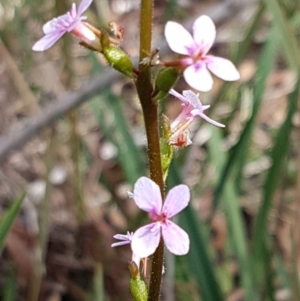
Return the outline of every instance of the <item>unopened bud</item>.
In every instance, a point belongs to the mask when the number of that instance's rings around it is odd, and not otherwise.
[[[131,275],[130,284],[130,289],[132,296],[135,301],[147,301],[148,297],[148,290],[146,285],[144,281],[141,279],[138,267],[135,263],[136,262],[129,262],[129,270]]]
[[[103,31],[102,30],[101,41],[102,50],[101,52],[104,56],[111,67],[122,73],[126,76],[132,78],[136,77],[135,76],[134,72],[134,68],[131,60],[127,53],[120,48],[117,47],[113,45],[111,45],[109,37],[107,32]]]
[[[169,140],[172,133],[171,132],[170,122],[167,116],[163,115],[162,114],[163,119],[162,120],[162,137],[160,138],[160,142],[161,162],[164,180],[167,178],[169,167],[171,163],[173,158],[174,150],[172,145],[170,145]]]
[[[154,100],[157,101],[164,98],[175,84],[179,78],[179,74],[177,69],[173,67],[168,67],[159,71],[159,72],[155,80],[155,85],[153,97]]]

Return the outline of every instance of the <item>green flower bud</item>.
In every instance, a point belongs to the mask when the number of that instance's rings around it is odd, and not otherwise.
[[[147,301],[148,297],[148,290],[146,285],[144,281],[141,279],[138,267],[135,262],[129,262],[129,270],[131,275],[130,286],[131,293],[134,300],[135,301]]]
[[[171,133],[170,122],[167,116],[163,115],[162,116],[163,120],[162,121],[162,136],[160,139],[160,143],[161,161],[164,181],[166,180],[168,173],[169,167],[172,161],[174,153],[174,149],[172,145],[170,145],[169,140]]]
[[[116,46],[111,44],[109,38],[108,34],[106,31],[102,31],[101,37],[100,41],[101,41],[102,50],[101,52],[104,56],[109,64],[109,65],[126,76],[130,78],[134,78],[135,77],[133,64],[130,58],[126,52]]]
[[[177,69],[173,67],[168,67],[159,71],[155,80],[155,87],[153,97],[154,100],[157,101],[164,98],[168,93],[169,91],[175,84],[179,78],[179,74]]]

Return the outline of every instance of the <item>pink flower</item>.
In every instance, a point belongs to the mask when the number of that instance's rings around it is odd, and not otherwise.
[[[37,51],[43,51],[48,49],[54,45],[65,33],[69,32],[71,33],[81,40],[81,42],[85,43],[91,46],[97,47],[99,43],[96,36],[92,30],[85,25],[83,21],[87,17],[81,16],[87,9],[91,5],[92,0],[83,0],[76,11],[76,5],[74,2],[70,11],[65,14],[51,20],[44,24],[43,29],[45,36],[38,41],[33,45],[32,50]]]
[[[121,241],[112,244],[111,247],[121,246],[122,245],[131,244],[133,233],[128,231],[126,235],[121,234],[117,234],[113,236],[116,239]]]
[[[213,125],[219,127],[224,127],[226,126],[213,120],[204,114],[204,111],[210,107],[210,105],[203,105],[199,99],[197,94],[190,90],[185,90],[182,95],[173,89],[171,89],[169,93],[181,101],[184,108],[177,118],[172,122],[171,126],[171,130],[172,134],[169,140],[169,144],[177,146],[185,146],[190,144],[191,142],[189,138],[187,133],[187,129],[191,124],[196,116],[202,118]]]
[[[132,242],[133,232],[129,232],[129,230],[126,235],[121,234],[117,234],[113,236],[116,239],[121,241],[119,242],[114,243],[110,246],[112,247],[123,246],[121,245],[131,244]],[[140,257],[138,256],[133,252],[132,257],[132,261],[134,261],[137,265],[139,268],[140,262]]]
[[[134,200],[139,208],[149,213],[149,218],[154,222],[150,224],[139,228],[133,235],[131,244],[133,252],[142,258],[147,257],[154,253],[159,244],[160,239],[162,235],[165,244],[169,251],[177,255],[185,255],[189,250],[189,238],[186,232],[170,220],[170,219],[182,210],[188,205],[190,198],[190,193],[188,187],[185,185],[179,185],[171,189],[168,194],[163,205],[160,190],[158,185],[150,179],[145,177],[139,178],[134,187]]]
[[[212,88],[213,82],[212,77],[208,71],[209,70],[221,79],[228,81],[234,81],[239,79],[240,77],[239,73],[231,61],[223,58],[207,55],[214,42],[216,35],[215,25],[209,16],[203,15],[198,18],[194,23],[193,28],[193,37],[181,24],[171,21],[167,22],[165,29],[165,35],[168,45],[174,52],[185,55],[186,57],[180,60],[180,65],[186,68],[185,69],[183,74],[187,83],[193,88],[200,91],[208,91]]]

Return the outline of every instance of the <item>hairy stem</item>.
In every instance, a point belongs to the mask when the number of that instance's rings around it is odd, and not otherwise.
[[[159,142],[158,119],[157,105],[152,100],[151,66],[145,64],[139,64],[139,75],[137,81],[137,89],[143,110],[148,146],[147,150],[150,174],[151,179],[159,185],[163,198],[164,188],[163,176],[161,166],[161,162]],[[152,20],[153,0],[141,0],[140,33],[140,62],[149,55],[151,51],[152,29]],[[148,301],[159,301],[161,284],[163,260],[163,255],[164,245],[161,239],[159,246],[153,256]]]

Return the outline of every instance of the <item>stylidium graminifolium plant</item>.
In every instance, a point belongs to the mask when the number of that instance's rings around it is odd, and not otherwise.
[[[157,50],[141,60],[141,64],[151,67],[155,65],[161,67],[153,77],[151,98],[154,106],[158,106],[168,94],[180,101],[183,108],[180,114],[172,121],[165,115],[158,116],[161,120],[162,128],[159,139],[160,149],[160,167],[163,177],[163,183],[165,183],[175,149],[188,146],[192,143],[189,133],[189,128],[195,117],[199,117],[217,127],[222,128],[226,126],[211,119],[203,112],[211,106],[202,104],[198,95],[191,90],[184,90],[181,95],[173,88],[181,74],[189,85],[195,90],[205,92],[209,91],[213,85],[213,80],[210,72],[222,79],[228,81],[237,81],[240,77],[239,72],[230,60],[214,56],[208,53],[214,42],[216,35],[215,25],[209,16],[202,15],[194,22],[192,35],[181,24],[171,21],[167,22],[164,33],[167,42],[171,50],[180,54],[180,58],[173,61],[167,62],[156,59]],[[132,257],[129,263],[129,270],[131,278],[130,287],[133,298],[137,301],[148,301],[148,288],[140,274],[140,262],[154,254],[161,241],[172,254],[179,255],[184,255],[189,252],[190,242],[188,234],[171,220],[174,216],[187,207],[190,201],[190,192],[188,187],[183,184],[171,188],[164,199],[162,187],[148,177],[140,177],[135,183],[132,196],[137,206],[142,210],[147,212],[150,220],[149,224],[141,227],[134,232],[127,232],[127,234],[117,234],[113,237],[119,241],[114,243],[112,247],[130,244],[132,251]],[[138,78],[143,75],[135,68],[129,55],[120,47],[123,37],[124,28],[113,22],[108,23],[109,30],[96,28],[87,22],[83,13],[91,6],[92,0],[82,0],[78,7],[73,3],[70,11],[47,22],[43,27],[44,36],[33,45],[32,50],[37,51],[45,51],[54,45],[64,34],[69,33],[76,37],[82,46],[96,52],[102,53],[110,66],[132,80],[138,89]],[[151,273],[151,277],[155,277],[155,273]],[[163,267],[157,272],[162,273]],[[146,118],[147,111],[143,111]],[[148,157],[151,151],[149,146]]]

